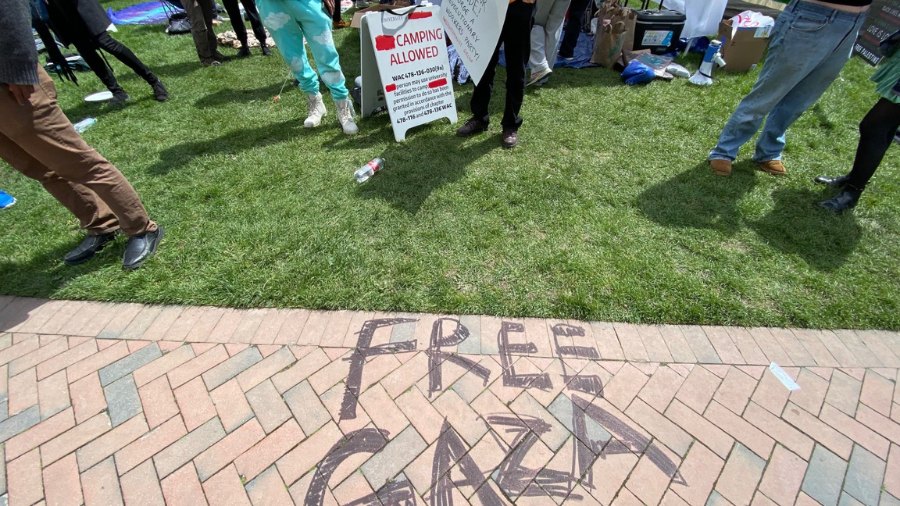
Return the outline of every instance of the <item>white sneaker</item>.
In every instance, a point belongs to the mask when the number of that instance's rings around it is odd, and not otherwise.
[[[321,123],[323,118],[327,113],[321,93],[307,94],[308,106],[308,116],[304,121],[304,127],[309,128],[318,127]]]
[[[336,100],[335,102],[337,109],[338,120],[345,134],[352,135],[358,133],[358,128],[354,120],[354,116],[355,114],[352,103],[348,98],[343,100]]]
[[[550,74],[552,74],[552,69],[546,69],[535,72],[532,73],[529,80],[526,85],[531,86],[536,84],[540,86],[546,83],[549,78]]]

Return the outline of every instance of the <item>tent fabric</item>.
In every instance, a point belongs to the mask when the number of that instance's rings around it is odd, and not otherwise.
[[[558,57],[553,68],[583,68],[597,66],[590,61],[592,56],[594,43],[594,36],[589,33],[580,33],[577,44],[573,53],[573,59],[567,61]]]
[[[686,15],[686,20],[681,37],[686,38],[693,38],[717,33],[719,24],[723,17],[728,0],[669,0],[664,3],[666,8],[676,10]]]
[[[110,8],[106,11],[114,24],[119,25],[123,25],[127,24],[136,25],[163,24],[167,22],[170,14],[176,10],[169,2],[152,1],[133,5],[117,11]]]

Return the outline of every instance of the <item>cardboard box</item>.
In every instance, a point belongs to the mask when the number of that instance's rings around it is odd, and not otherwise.
[[[375,5],[356,11],[353,16],[350,27],[359,29],[361,24],[361,19],[366,13],[379,11],[399,9],[411,6],[412,2],[402,0],[391,4],[383,4]]]
[[[718,37],[722,43],[721,54],[726,63],[724,70],[731,72],[746,72],[760,62],[769,42],[772,27],[758,28],[754,27],[738,28],[734,32],[730,18],[720,22]]]

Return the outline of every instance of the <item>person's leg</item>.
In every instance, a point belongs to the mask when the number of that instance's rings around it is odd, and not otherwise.
[[[823,52],[815,34],[804,30],[810,22],[794,13],[795,1],[778,16],[769,46],[769,50],[755,85],[737,107],[725,124],[716,146],[709,155],[710,160],[735,160],[740,149],[757,131],[765,118],[786,95],[808,75],[814,71],[823,60]],[[827,24],[827,16],[821,16],[825,20],[817,19],[815,23],[823,22]],[[798,26],[792,27],[796,19]]]
[[[294,16],[293,6],[295,2],[286,2],[282,0],[259,0],[258,6],[263,20],[270,32],[285,61],[289,66],[298,82],[300,88],[304,93],[313,95],[319,93],[319,85],[318,76],[309,63],[303,43],[304,33]]]
[[[238,0],[222,0],[222,4],[228,15],[232,26],[235,32],[236,36],[240,42],[243,50],[248,48],[248,41],[246,25],[242,16],[241,15]]]
[[[224,59],[224,57],[218,50],[218,42],[214,28],[213,21],[217,16],[216,5],[215,0],[199,0],[204,16],[204,23],[206,27],[207,44],[212,50],[214,57],[219,60]]]
[[[337,101],[346,100],[350,94],[345,83],[345,77],[341,68],[339,56],[332,37],[332,21],[322,7],[321,0],[294,0],[293,3],[296,7],[294,13],[295,18],[299,21],[302,31],[306,34],[309,47],[316,64],[319,75],[331,92],[333,100]]]
[[[588,5],[592,0],[572,0],[569,7],[568,16],[565,26],[559,49],[559,56],[565,58],[572,58],[574,55],[574,51],[581,32],[581,28],[583,17]]]
[[[859,126],[860,138],[852,170],[845,176],[836,177],[818,176],[816,182],[840,188],[840,192],[832,198],[822,201],[819,205],[826,209],[839,213],[843,212],[856,206],[862,194],[881,162],[900,126],[900,105],[882,97],[866,115]]]
[[[321,0],[294,0],[294,16],[299,22],[302,30],[307,36],[307,41],[316,64],[320,78],[329,89],[337,109],[337,118],[345,134],[354,134],[359,131],[354,118],[355,114],[341,67],[338,53],[334,43],[332,34],[333,26],[331,19],[322,7]]]
[[[342,16],[342,12],[340,2],[340,0],[335,0],[335,5],[334,9],[332,13],[332,19],[334,28],[343,27],[344,23]]]
[[[112,37],[106,31],[95,38],[96,42],[99,47],[112,55],[127,66],[154,88],[154,93],[161,85],[159,79],[129,48]]]
[[[546,72],[549,68],[546,55],[544,49],[548,34],[545,28],[554,0],[544,0],[535,6],[534,23],[530,33],[530,53],[528,66],[531,70],[531,75],[542,74]]]
[[[79,213],[79,220],[100,231],[114,226],[108,215],[110,210],[115,217],[121,229],[129,236],[141,235],[156,230],[157,226],[149,217],[137,193],[117,168],[83,141],[57,104],[56,91],[51,78],[39,67],[40,83],[35,89],[28,105],[21,106],[7,93],[0,94],[0,114],[7,120],[0,123],[0,132],[35,161],[24,165],[21,158],[15,163],[34,174],[41,170],[34,167],[44,167],[60,179],[69,182],[74,195],[66,197],[66,207]],[[52,177],[47,177],[41,182],[52,186],[54,197],[66,193],[63,183]],[[88,197],[88,192],[76,188],[79,184],[94,193],[107,208]]]
[[[106,204],[93,192],[84,186],[69,181],[62,178],[25,151],[15,142],[0,131],[0,157],[16,170],[26,176],[37,181],[62,205],[67,209],[78,219],[80,227],[92,235],[101,235],[119,230],[118,220]],[[0,97],[0,102],[5,101],[6,97]],[[0,111],[5,107],[0,103]]]
[[[92,41],[79,39],[72,41],[77,51],[95,74],[107,88],[111,92],[115,95],[120,94],[124,95],[125,93],[123,89],[119,84],[112,71],[97,50],[97,45]]]
[[[506,90],[506,101],[502,123],[503,129],[515,131],[521,126],[522,120],[519,114],[524,99],[525,77],[525,71],[530,51],[530,33],[534,11],[534,4],[528,4],[522,1],[518,1],[509,5],[501,36],[504,45],[507,75]]]
[[[825,27],[814,32],[810,32],[795,28],[794,41],[800,52],[797,53],[815,64],[772,109],[757,141],[754,160],[761,162],[780,159],[784,148],[787,128],[821,97],[830,85],[835,80],[850,57],[857,35],[865,16],[840,15]]]
[[[215,59],[215,45],[210,45],[209,31],[211,31],[211,23],[208,25],[206,20],[209,15],[206,11],[207,3],[203,0],[182,0],[182,4],[191,24],[191,32],[197,54],[200,60],[205,65],[211,65]]]
[[[570,0],[555,0],[552,3],[545,26],[546,38],[544,43],[545,53],[545,57],[548,62],[548,66],[551,70],[556,62],[557,50],[562,35],[562,31],[566,13],[569,7]]]
[[[530,38],[531,44],[531,48],[529,57],[528,66],[531,70],[531,75],[533,76],[546,73],[550,67],[545,50],[545,42],[547,38],[547,34],[543,25],[535,24],[531,31]]]
[[[493,92],[495,74],[499,59],[499,52],[502,40],[495,50],[485,70],[481,79],[475,87],[471,99],[470,105],[474,119],[480,121],[485,128],[489,123],[489,103]]]
[[[250,21],[251,27],[255,36],[260,43],[261,48],[265,48],[267,35],[259,14],[255,0],[240,0],[243,6],[247,17]]]
[[[859,126],[860,138],[856,155],[852,169],[848,176],[846,185],[863,191],[881,162],[900,126],[900,105],[882,97],[866,115]]]

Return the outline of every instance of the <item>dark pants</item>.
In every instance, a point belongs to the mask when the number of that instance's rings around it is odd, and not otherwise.
[[[341,0],[335,0],[335,4],[334,9],[332,14],[332,18],[335,23],[342,21]]]
[[[568,18],[564,28],[559,50],[559,56],[566,58],[570,58],[574,56],[574,51],[577,44],[578,38],[582,30],[583,18],[588,5],[592,0],[572,0],[569,9]]]
[[[475,89],[471,101],[472,115],[488,124],[489,114],[488,108],[493,89],[493,84],[499,57],[500,45],[504,46],[507,73],[506,88],[506,101],[502,125],[504,129],[517,130],[523,122],[519,115],[524,97],[526,69],[530,54],[530,32],[532,27],[534,14],[534,4],[528,4],[520,0],[509,5],[498,44],[481,80]]]
[[[182,4],[187,15],[191,23],[191,31],[197,53],[201,63],[208,64],[217,58],[217,41],[212,22],[215,16],[215,6],[213,0],[182,0]]]
[[[243,46],[247,47],[247,30],[238,5],[238,0],[222,0],[223,5],[228,14],[237,37]],[[265,46],[266,37],[266,33],[262,23],[254,0],[239,0],[243,5],[256,39],[260,42],[261,46]]]
[[[108,33],[104,32],[91,40],[73,40],[72,42],[82,57],[92,70],[110,91],[122,90],[109,67],[98,52],[98,49],[102,49],[116,58],[131,69],[139,76],[150,84],[154,84],[159,80],[152,72],[129,48],[113,38]]]
[[[883,98],[881,98],[867,114],[859,125],[860,137],[856,157],[846,185],[859,190],[864,190],[868,182],[874,174],[895,136],[900,125],[900,105]]]

